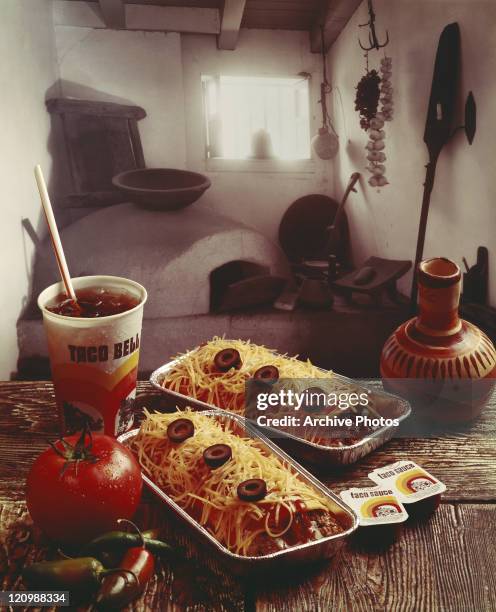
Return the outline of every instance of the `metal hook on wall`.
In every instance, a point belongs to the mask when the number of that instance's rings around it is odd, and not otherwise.
[[[364,51],[369,51],[373,49],[379,50],[381,48],[385,47],[389,42],[389,35],[386,29],[386,39],[384,43],[380,44],[377,37],[375,29],[375,22],[376,16],[372,4],[372,0],[368,0],[368,6],[369,18],[368,22],[363,24],[359,24],[359,27],[369,27],[369,41],[370,47],[365,47],[361,42],[359,37],[358,41],[360,46]]]

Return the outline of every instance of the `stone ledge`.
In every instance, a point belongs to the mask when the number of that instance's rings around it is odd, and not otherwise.
[[[237,338],[248,339],[289,354],[298,354],[304,358],[309,358],[318,365],[352,377],[376,377],[379,373],[379,359],[382,346],[392,331],[407,318],[407,308],[377,308],[361,309],[348,306],[341,306],[333,310],[284,312],[272,310],[262,310],[252,313],[226,314],[144,319],[140,361],[140,377],[144,377],[176,354],[189,349],[215,335]],[[48,357],[46,342],[41,319],[25,319],[18,322],[19,356],[21,364],[46,361]]]

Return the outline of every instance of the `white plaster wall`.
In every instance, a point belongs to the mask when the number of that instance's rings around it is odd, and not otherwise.
[[[110,101],[137,105],[146,109],[147,117],[139,122],[139,127],[147,166],[184,168],[186,160],[184,130],[184,102],[180,34],[174,33],[111,30],[64,26],[56,26],[55,31],[62,95],[88,99]]]
[[[56,80],[56,65],[50,0],[1,0],[0,39],[0,70],[2,122],[2,143],[0,149],[0,185],[2,205],[2,216],[0,224],[0,242],[1,246],[0,269],[1,288],[0,293],[0,334],[2,349],[0,353],[0,379],[7,379],[16,368],[17,354],[16,322],[29,294],[31,279],[33,244],[20,223],[24,217],[43,233],[45,229],[40,221],[40,205],[33,174],[34,164],[41,163],[48,181],[51,177],[51,158],[47,149],[50,129],[44,102],[46,92],[53,87]]]
[[[463,132],[459,132],[445,148],[439,159],[429,218],[424,256],[448,256],[462,266],[462,255],[473,265],[478,244],[488,246],[490,253],[490,302],[496,305],[496,184],[493,179],[495,166],[494,153],[496,81],[496,3],[492,0],[374,0],[378,38],[383,39],[385,29],[389,30],[391,41],[386,52],[393,57],[394,121],[386,126],[387,176],[391,184],[379,192],[362,181],[359,193],[351,197],[347,209],[350,219],[356,263],[373,254],[402,259],[414,259],[427,153],[423,137],[435,55],[440,33],[445,25],[458,20],[461,32],[462,63],[460,103],[460,122],[463,123],[463,105],[469,90],[473,90],[477,105],[478,128],[473,145],[469,147]],[[329,68],[334,89],[334,118],[342,140],[349,139],[335,163],[336,191],[341,194],[350,171],[359,170],[368,179],[364,149],[366,134],[359,127],[358,116],[354,109],[355,86],[364,72],[364,57],[357,44],[358,24],[367,21],[366,1],[359,8],[330,51]],[[370,56],[371,67],[377,67],[382,53],[372,52]],[[402,290],[409,293],[411,274],[401,282]],[[365,28],[359,31],[365,42]],[[337,90],[341,93],[342,105]]]
[[[328,193],[330,189],[331,163],[318,160],[296,172],[206,172],[204,126],[201,90],[201,74],[217,74],[272,76],[294,76],[301,71],[312,73],[311,88],[312,133],[317,130],[320,120],[320,108],[317,104],[321,74],[320,57],[309,52],[308,32],[242,30],[236,51],[218,51],[215,36],[131,31],[119,31],[63,26],[55,26],[56,42],[63,95],[136,104],[146,109],[148,116],[139,125],[147,166],[185,167],[208,174],[212,180],[212,186],[202,198],[201,204],[256,228],[272,240],[277,240],[278,225],[285,210],[298,197],[311,193]]]
[[[311,172],[268,172],[232,171],[208,172],[206,167],[204,129],[201,89],[201,74],[218,74],[236,76],[294,76],[303,71],[311,73],[311,95],[312,133],[316,132],[320,124],[320,108],[317,104],[322,69],[319,56],[310,53],[308,32],[241,29],[236,51],[218,51],[215,37],[203,35],[182,35],[182,46],[184,74],[187,156],[187,168],[208,174],[212,181],[212,186],[202,198],[202,204],[254,227],[273,240],[277,240],[278,227],[282,216],[291,203],[297,198],[310,193],[329,193],[332,163],[316,160]]]

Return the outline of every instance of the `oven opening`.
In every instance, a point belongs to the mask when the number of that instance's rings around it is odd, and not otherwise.
[[[222,265],[210,272],[210,312],[225,312],[255,305],[260,302],[260,292],[264,292],[265,279],[269,278],[270,268],[249,261],[235,260]]]

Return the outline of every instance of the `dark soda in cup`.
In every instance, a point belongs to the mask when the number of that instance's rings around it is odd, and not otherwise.
[[[85,423],[94,431],[116,436],[130,429],[133,423],[133,403],[136,392],[136,387],[143,309],[147,296],[146,290],[136,282],[123,278],[108,276],[91,276],[72,279],[78,301],[77,305],[66,297],[61,283],[50,286],[39,295],[38,304],[43,313],[44,325],[47,337],[53,381],[62,432],[69,433],[81,429]]]

